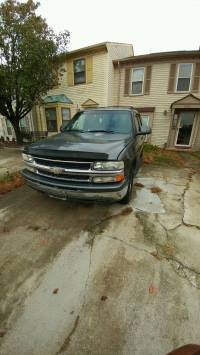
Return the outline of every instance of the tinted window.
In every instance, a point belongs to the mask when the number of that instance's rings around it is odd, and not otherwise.
[[[132,130],[131,112],[127,111],[88,111],[77,114],[69,124],[65,130],[74,130],[90,132],[101,131],[106,131],[110,133],[130,134]]]

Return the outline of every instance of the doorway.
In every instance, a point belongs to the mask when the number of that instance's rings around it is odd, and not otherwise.
[[[181,112],[179,115],[177,127],[177,132],[175,141],[175,145],[178,146],[188,147],[191,146],[191,140],[193,133],[195,118],[195,112],[193,111],[184,111],[186,112]]]

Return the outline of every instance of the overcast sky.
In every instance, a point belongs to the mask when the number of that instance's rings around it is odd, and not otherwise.
[[[199,49],[200,45],[200,0],[114,0],[40,0],[41,5],[39,11],[47,20],[49,24],[57,31],[67,29],[71,32],[70,50],[75,49],[100,42],[107,41],[133,43],[135,54],[174,50],[184,50]]]
[[[132,43],[134,47],[135,54],[140,54],[154,52],[180,50],[197,50],[200,46],[200,0],[98,0],[39,0],[41,4],[38,11],[57,32],[66,29],[70,31],[71,37],[69,50],[77,49],[86,46],[105,41]]]

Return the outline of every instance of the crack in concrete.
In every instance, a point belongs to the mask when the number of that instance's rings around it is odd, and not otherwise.
[[[87,277],[84,288],[84,292],[83,301],[79,313],[81,314],[82,311],[85,305],[86,301],[87,292],[88,284],[90,276],[92,260],[92,253],[95,240],[96,236],[99,234],[99,230],[95,230],[104,223],[114,218],[131,213],[133,211],[132,208],[127,207],[118,213],[113,215],[108,216],[102,219],[97,222],[92,226],[92,230],[87,233],[91,235],[87,243],[88,244],[90,249],[89,260],[88,272]],[[75,332],[78,326],[80,315],[78,315],[75,320],[74,325],[68,336],[67,336],[58,352],[55,354],[58,355],[66,351],[70,343],[71,339]]]
[[[196,289],[200,290],[200,272],[196,271],[195,269],[191,268],[175,257],[173,256],[168,256],[165,254],[160,252],[161,245],[155,242],[155,247],[159,261],[165,260],[169,262],[176,273],[180,277],[185,279],[189,282],[191,286],[196,288]],[[132,207],[128,207],[115,214],[112,214],[96,222],[88,232],[90,235],[88,242],[90,249],[88,272],[87,278],[85,283],[84,292],[83,302],[80,311],[80,314],[85,305],[88,285],[91,270],[92,260],[92,254],[95,238],[102,232],[97,229],[104,223],[121,216],[127,215],[133,212]],[[184,211],[185,207],[184,202],[185,193],[189,188],[189,181],[188,181],[182,195],[183,212],[182,223],[178,224],[175,228],[168,229],[163,225],[159,219],[159,214],[156,214],[156,220],[161,227],[165,232],[167,241],[169,238],[169,231],[174,231],[182,225],[186,225],[188,227],[193,227],[200,228],[196,226],[187,225],[184,221]],[[117,241],[135,250],[146,253],[153,257],[157,257],[153,253],[148,250],[144,248],[139,247],[131,243],[127,242],[122,239],[116,237],[108,236],[104,235],[103,237],[111,240]],[[71,331],[65,340],[59,351],[55,354],[58,355],[62,353],[62,352],[66,350],[78,326],[80,316],[78,315],[75,320],[74,325]],[[199,277],[199,280],[196,279]]]
[[[90,251],[89,258],[89,262],[87,276],[84,288],[84,293],[82,305],[81,305],[79,313],[81,314],[83,308],[84,308],[86,301],[86,297],[87,293],[88,283],[90,275],[92,260],[92,252],[95,239],[96,235],[94,234],[87,244],[89,244]],[[78,314],[75,320],[73,327],[68,336],[67,336],[58,352],[57,351],[56,355],[62,354],[65,350],[66,351],[70,343],[71,339],[75,332],[78,326],[80,315]]]
[[[192,268],[186,265],[181,261],[178,258],[170,256],[167,256],[163,253],[159,253],[159,252],[156,246],[156,250],[157,256],[148,250],[144,248],[141,248],[131,243],[126,242],[123,240],[115,237],[109,236],[103,236],[106,238],[113,240],[118,241],[134,249],[135,250],[147,253],[147,254],[157,258],[160,262],[163,259],[167,260],[171,265],[176,273],[181,277],[185,279],[195,288],[200,290],[200,272],[199,272]],[[199,280],[195,279],[199,277]]]
[[[129,243],[119,238],[110,236],[105,236],[103,237],[111,240],[113,240],[118,241],[129,247],[130,247],[138,251],[144,252],[149,254],[152,255],[151,252],[144,248],[141,248],[131,243]]]
[[[79,315],[78,315],[75,320],[74,325],[72,329],[69,334],[65,340],[63,344],[59,350],[60,351],[56,352],[56,355],[62,354],[65,350],[66,351],[67,348],[70,342],[71,338],[75,332],[78,326],[79,320],[80,319]]]

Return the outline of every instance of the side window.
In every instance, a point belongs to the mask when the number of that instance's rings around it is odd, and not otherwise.
[[[135,121],[137,122],[137,129],[140,133],[142,129],[142,123],[140,114],[136,114],[135,117],[136,117]]]
[[[145,130],[150,128],[150,117],[147,115],[142,115],[141,120],[142,118],[142,128]]]

